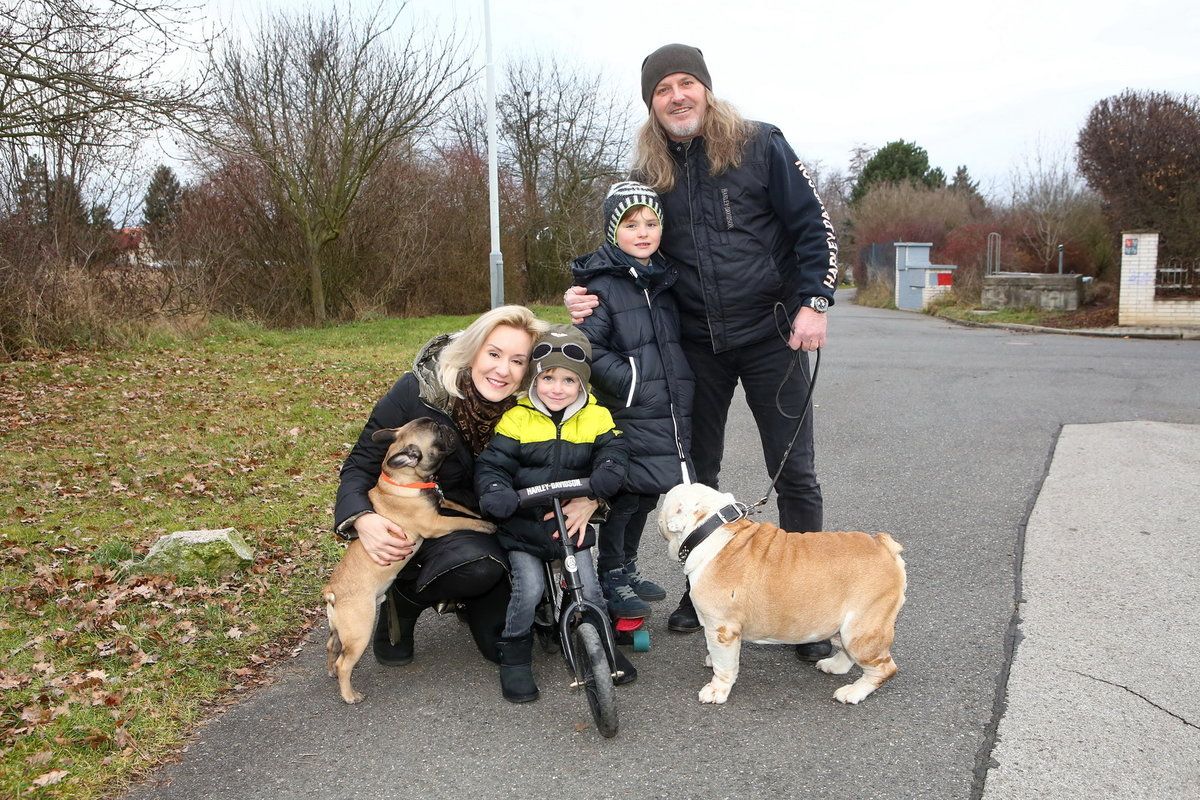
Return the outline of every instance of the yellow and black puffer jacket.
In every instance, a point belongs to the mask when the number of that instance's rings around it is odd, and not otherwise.
[[[475,462],[475,486],[478,497],[491,492],[512,491],[558,480],[591,477],[594,497],[607,499],[618,492],[623,484],[628,460],[625,443],[610,414],[588,393],[584,403],[565,409],[558,422],[525,396],[501,418],[490,443]],[[504,549],[526,551],[548,561],[560,556],[560,546],[550,538],[556,527],[553,520],[542,521],[549,507],[519,510],[507,520],[498,520],[498,538]],[[590,530],[583,547],[593,546],[594,535]]]

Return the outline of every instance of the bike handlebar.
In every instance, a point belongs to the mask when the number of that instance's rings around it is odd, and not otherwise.
[[[518,490],[519,505],[523,508],[550,504],[554,499],[565,499],[590,495],[590,479],[586,478],[556,481]]]

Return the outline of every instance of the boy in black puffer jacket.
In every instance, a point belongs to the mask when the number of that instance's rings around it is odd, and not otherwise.
[[[690,423],[694,379],[680,345],[680,317],[671,289],[678,272],[657,252],[662,230],[662,211],[658,195],[649,187],[629,180],[612,185],[603,206],[605,243],[599,250],[575,260],[572,266],[574,281],[601,298],[599,305],[579,326],[593,346],[592,385],[598,401],[611,411],[629,446],[629,470],[623,491],[612,500],[610,516],[600,529],[598,569],[612,618],[646,618],[651,611],[646,601],[664,599],[666,590],[641,576],[636,563],[638,548],[646,521],[661,495],[674,486],[695,479],[690,459]]]
[[[554,327],[535,342],[531,357],[533,379],[528,393],[500,419],[493,438],[475,462],[475,484],[481,511],[499,523],[498,538],[509,557],[512,591],[499,648],[501,686],[504,699],[517,703],[536,700],[539,694],[532,673],[532,629],[536,607],[543,594],[543,562],[559,559],[562,548],[551,539],[558,531],[554,519],[545,520],[547,508],[519,509],[517,490],[555,481],[589,477],[593,498],[573,498],[563,509],[577,549],[576,560],[585,598],[604,608],[590,549],[595,541],[589,521],[598,499],[607,500],[621,489],[628,464],[624,438],[614,425],[612,416],[588,393],[590,347],[583,335],[568,325]],[[636,670],[618,652],[617,667],[626,673],[617,683],[628,683],[636,677]]]

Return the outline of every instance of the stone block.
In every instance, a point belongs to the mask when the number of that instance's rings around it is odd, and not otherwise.
[[[151,548],[145,559],[131,566],[131,571],[146,574],[158,574],[185,577],[197,576],[201,577],[224,578],[252,565],[254,558],[253,552],[240,534],[233,528],[216,530],[180,531],[161,537]]]
[[[1038,308],[1044,310],[1070,311],[1078,309],[1083,293],[1083,276],[1033,273],[996,273],[984,276],[981,298],[981,306],[986,309],[1013,308]]]

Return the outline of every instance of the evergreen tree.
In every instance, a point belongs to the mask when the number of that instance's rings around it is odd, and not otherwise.
[[[972,180],[966,165],[959,165],[950,184],[950,188],[954,190],[978,194],[978,182]]]
[[[171,167],[164,165],[159,165],[153,174],[143,201],[143,224],[150,230],[152,235],[170,230],[177,221],[182,200],[182,187]]]
[[[978,217],[986,212],[986,201],[978,189],[978,182],[972,179],[966,165],[959,165],[949,185],[949,189],[966,197],[973,217]]]
[[[927,152],[924,148],[901,139],[887,144],[872,156],[863,168],[851,196],[851,203],[856,204],[875,185],[885,183],[897,183],[908,182],[914,185],[936,188],[945,185],[945,173],[939,168],[931,169]]]

